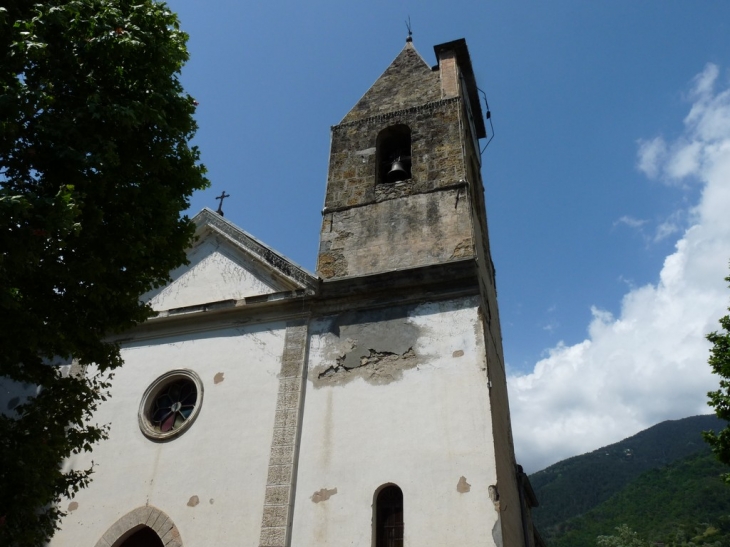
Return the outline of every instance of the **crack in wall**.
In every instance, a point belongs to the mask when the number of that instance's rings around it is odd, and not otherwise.
[[[378,351],[372,348],[368,349],[368,355],[361,355],[358,361],[353,361],[352,356],[348,359],[348,352],[336,357],[336,363],[318,374],[317,378],[322,384],[335,385],[344,383],[356,377],[360,377],[373,384],[385,384],[401,378],[403,371],[417,366],[415,351],[410,347],[402,354],[386,351]]]

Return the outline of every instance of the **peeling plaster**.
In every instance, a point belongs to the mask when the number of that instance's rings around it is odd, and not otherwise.
[[[457,484],[457,492],[462,493],[466,493],[470,491],[471,489],[471,485],[469,484],[464,476],[461,476]]]
[[[224,381],[224,373],[222,372],[218,372],[220,373],[215,374],[214,379],[214,384],[218,384]]]
[[[72,512],[79,508],[79,504],[75,501],[73,501],[69,503],[67,511]]]
[[[409,313],[413,308],[403,308],[371,310],[360,312],[348,312],[321,322],[323,359],[312,371],[310,378],[316,388],[325,385],[338,385],[356,378],[362,378],[373,385],[380,385],[401,379],[403,370],[414,368],[425,358],[420,354],[417,362],[415,349],[422,330],[411,321]]]
[[[311,496],[311,500],[315,503],[318,503],[322,501],[326,501],[333,495],[337,494],[337,487],[330,489],[323,488],[316,492]]]
[[[187,506],[192,507],[194,507],[198,505],[199,503],[199,497],[196,495],[195,495],[191,497],[187,503]]]
[[[347,358],[353,355],[353,353],[342,355],[337,360],[337,364],[329,367],[317,375],[316,385],[339,385],[358,377],[362,378],[371,384],[378,385],[386,384],[400,379],[404,370],[408,370],[417,366],[416,356],[412,347],[400,355],[385,351],[380,352],[373,349],[368,349],[368,355],[359,356],[359,361],[347,364]]]
[[[461,357],[464,355],[464,351],[462,350],[458,350],[453,352],[452,357],[456,358]]]
[[[499,512],[500,510],[500,506],[499,495],[498,490],[496,485],[490,485],[488,489],[489,496],[494,505],[496,511]]]

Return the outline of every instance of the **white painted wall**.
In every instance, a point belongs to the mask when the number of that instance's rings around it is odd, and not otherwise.
[[[188,252],[187,256],[190,263],[171,272],[173,282],[163,288],[149,293],[143,297],[157,311],[166,310],[230,299],[238,299],[280,291],[286,288],[267,275],[239,250],[234,248],[230,243],[219,236],[209,235]]]
[[[456,301],[423,304],[408,316],[408,321],[419,327],[420,333],[415,350],[419,366],[403,372],[402,378],[385,385],[372,385],[359,378],[343,385],[316,387],[313,379],[320,370],[335,364],[331,349],[343,347],[336,335],[328,331],[328,319],[314,323],[311,337],[307,382],[293,528],[293,546],[370,546],[372,539],[373,496],[377,488],[385,483],[396,483],[404,493],[405,545],[413,547],[456,545],[494,545],[492,531],[497,519],[497,513],[489,497],[489,486],[496,483],[484,346],[475,298]],[[311,496],[324,488],[338,491],[327,500],[314,503]],[[470,492],[459,493],[456,486],[463,475],[471,486]]]
[[[125,365],[116,372],[110,400],[101,405],[97,417],[98,423],[111,423],[110,438],[95,447],[92,454],[77,457],[69,463],[80,469],[94,460],[96,470],[90,487],[80,491],[74,500],[79,506],[62,521],[62,528],[51,542],[52,547],[93,547],[110,526],[129,511],[149,503],[168,514],[178,528],[185,547],[234,546],[258,546],[271,442],[284,338],[284,323],[249,326],[126,344],[122,349]],[[165,443],[157,443],[143,436],[138,426],[137,411],[145,389],[164,372],[180,368],[193,369],[204,383],[204,396],[200,413],[194,424],[180,436]],[[192,496],[198,496],[199,504],[193,508],[187,505]],[[223,372],[223,381],[215,385],[214,376]]]

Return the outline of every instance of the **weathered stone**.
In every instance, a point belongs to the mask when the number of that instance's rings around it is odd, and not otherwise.
[[[286,505],[283,506],[265,505],[262,521],[262,528],[279,527],[286,526],[287,522],[288,508]]]
[[[273,465],[269,467],[267,482],[268,485],[289,485],[292,477],[292,465]]]
[[[289,502],[290,490],[290,486],[270,486],[266,488],[265,503],[267,505],[287,505]]]
[[[262,528],[259,543],[260,547],[285,547],[286,543],[286,527],[268,527],[266,528]]]

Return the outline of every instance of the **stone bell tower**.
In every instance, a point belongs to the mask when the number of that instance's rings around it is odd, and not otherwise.
[[[349,379],[385,355],[392,366],[414,356],[417,370],[421,370],[421,388],[389,388],[412,405],[424,405],[422,414],[401,424],[421,443],[439,436],[439,454],[417,453],[424,465],[421,478],[410,477],[413,503],[421,503],[416,486],[443,479],[438,473],[425,470],[430,464],[443,469],[460,467],[450,455],[463,449],[464,461],[488,471],[481,481],[495,480],[479,503],[487,503],[475,511],[488,519],[471,522],[463,512],[467,532],[460,536],[463,545],[531,546],[537,544],[529,509],[538,503],[514,456],[494,270],[489,247],[479,139],[486,137],[485,120],[466,42],[462,39],[434,46],[438,65],[430,67],[408,39],[404,49],[338,125],[332,127],[331,151],[317,267],[323,294],[373,294],[370,304],[393,310],[404,302],[433,303],[437,308],[415,307],[399,313],[418,325],[427,315],[434,325],[412,338],[420,340],[377,352],[401,332],[398,325],[371,314],[347,320],[347,327],[337,327],[342,357],[328,369],[315,369],[319,379],[310,378],[316,388],[335,381],[337,372]],[[395,413],[403,412],[395,396],[382,396],[383,388],[372,388],[358,413],[373,413],[373,406],[392,408]],[[400,446],[399,434],[377,424],[365,423],[360,427],[384,445]],[[457,442],[441,430],[438,415],[461,424],[471,423]],[[427,380],[423,364],[438,352],[439,338],[454,365],[442,361]],[[456,325],[444,306],[447,301],[463,311],[473,305],[473,317],[464,314],[464,323]],[[470,339],[474,346],[471,366],[461,357],[465,352],[449,345],[454,341]],[[409,464],[391,459],[381,465],[395,476],[400,464],[404,474]],[[357,405],[344,403],[339,407],[330,405],[334,413],[347,416]],[[348,364],[350,347],[358,345],[359,361]],[[455,490],[466,495],[467,475],[463,474]],[[489,540],[478,530],[489,521]],[[470,376],[472,364],[480,367],[480,376]],[[454,512],[467,498],[454,499]],[[371,375],[364,378],[372,384],[382,383]],[[446,401],[453,397],[462,401],[452,406]],[[358,400],[353,386],[352,393],[346,401]],[[438,514],[445,523],[454,517]],[[311,405],[320,396],[313,391]]]
[[[338,125],[333,127],[329,172],[317,271],[323,279],[330,279],[424,266],[483,255],[487,257],[484,210],[478,139],[486,135],[476,84],[464,39],[436,46],[438,66],[431,68],[409,42],[389,67]]]

